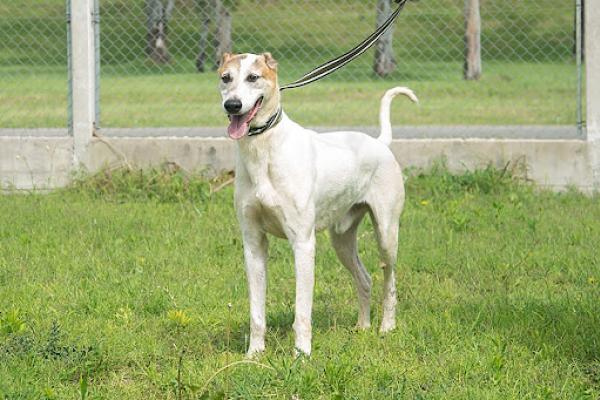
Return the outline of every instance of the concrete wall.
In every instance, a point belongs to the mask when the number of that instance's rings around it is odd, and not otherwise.
[[[0,137],[0,188],[33,189],[45,189],[63,186],[70,181],[73,162],[73,140],[69,137]]]
[[[483,168],[489,165],[499,169],[507,167],[517,174],[540,185],[558,189],[562,189],[568,186],[575,186],[585,191],[593,191],[593,185],[590,180],[588,146],[585,141],[575,140],[518,140],[452,139],[424,140],[396,140],[392,143],[391,148],[402,167],[410,167],[427,168],[434,162],[444,158],[451,171],[458,172]]]
[[[94,139],[91,143],[89,151],[89,162],[87,167],[92,171],[108,166],[129,164],[136,167],[147,167],[156,166],[166,162],[175,163],[187,171],[204,172],[212,176],[227,171],[233,170],[235,165],[235,143],[231,140],[223,138],[192,138],[152,137],[148,138],[130,137],[121,137],[119,138],[103,138],[102,140]]]
[[[479,168],[491,165],[501,169],[508,166],[538,184],[558,189],[572,185],[588,192],[598,187],[598,181],[594,182],[592,165],[594,159],[589,142],[584,140],[509,140],[487,139],[394,139],[391,148],[402,167],[426,168],[443,157],[451,170],[457,172]],[[142,138],[113,137],[109,138],[92,138],[87,148],[87,171],[93,172],[105,167],[124,165],[135,167],[151,167],[167,162],[175,163],[189,171],[201,171],[211,175],[233,170],[235,162],[235,143],[229,139],[221,138],[158,137]],[[67,184],[74,169],[74,143],[71,137],[0,137],[0,180],[3,188],[14,187],[21,189],[47,189]]]

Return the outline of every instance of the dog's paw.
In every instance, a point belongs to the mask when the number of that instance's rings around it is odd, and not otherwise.
[[[259,358],[264,352],[264,347],[252,347],[248,349],[248,350],[245,357],[250,360],[255,360]]]
[[[294,354],[295,358],[300,359],[303,361],[304,361],[310,358],[310,348],[308,349],[300,350],[302,349],[295,348],[294,350]]]
[[[298,337],[296,338],[295,347],[295,353],[296,357],[305,356],[310,356],[311,352],[311,341],[309,337]]]
[[[379,330],[380,334],[385,334],[395,329],[396,325],[396,323],[395,319],[385,319],[383,320]]]
[[[370,322],[360,321],[354,326],[353,330],[357,332],[362,331],[370,330],[371,326]]]

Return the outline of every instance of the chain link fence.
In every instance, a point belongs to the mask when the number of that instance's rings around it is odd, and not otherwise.
[[[576,125],[577,73],[575,51],[575,2],[555,0],[480,0],[482,76],[479,80],[465,80],[463,76],[465,21],[465,0],[410,0],[385,44],[370,50],[348,66],[322,81],[301,89],[286,91],[283,96],[286,113],[305,126],[376,126],[379,98],[385,89],[399,84],[414,89],[421,101],[418,107],[403,101],[395,101],[393,123],[399,125]],[[346,51],[372,32],[377,24],[395,6],[388,0],[135,0],[98,0],[100,16],[100,128],[164,128],[192,133],[195,127],[223,127],[227,122],[220,105],[215,68],[222,52],[271,52],[279,62],[279,76],[282,83],[291,81],[318,65]],[[67,56],[64,0],[0,0],[0,101],[3,111],[0,115],[0,127],[61,127],[67,124]]]
[[[0,129],[29,128],[67,128],[67,108],[68,94],[66,5],[64,1],[48,0],[0,0]]]

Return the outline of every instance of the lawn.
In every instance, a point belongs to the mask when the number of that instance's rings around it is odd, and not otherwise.
[[[385,80],[375,79],[351,82],[332,78],[301,89],[284,92],[283,104],[289,115],[304,126],[378,126],[379,99],[386,89],[400,84],[412,88],[420,99],[419,107],[401,99],[393,103],[393,123],[399,125],[471,125],[484,124],[499,125],[538,124],[560,125],[575,124],[574,68],[571,64],[551,63],[530,64],[498,63],[487,66],[485,75],[479,83],[462,81],[459,63],[429,63],[426,68],[439,74],[429,79],[421,79],[410,73]],[[113,69],[107,67],[101,81],[101,127],[182,127],[225,126],[226,119],[221,108],[216,73],[189,73],[120,75]],[[0,71],[0,80],[4,83],[4,90],[0,91],[0,127],[7,128],[29,127],[65,127],[67,116],[66,74],[54,69],[40,68],[33,75]],[[285,65],[282,65],[282,82],[288,82],[297,77],[285,72]],[[422,68],[417,62],[406,71]],[[454,75],[445,76],[449,69],[455,71]]]
[[[211,194],[209,182],[172,171],[112,172],[84,179],[72,187],[47,194],[0,196],[0,399],[195,399],[199,398],[490,399],[598,399],[600,395],[600,257],[597,240],[600,235],[600,199],[569,191],[559,194],[544,191],[489,169],[454,177],[438,167],[425,174],[409,171],[406,206],[402,221],[398,271],[398,329],[383,338],[374,330],[353,332],[357,305],[350,277],[336,259],[325,234],[318,235],[313,351],[312,357],[293,360],[293,314],[294,280],[291,254],[284,240],[270,241],[267,353],[254,364],[237,363],[217,374],[221,368],[243,360],[248,330],[248,307],[240,238],[232,204],[232,187]],[[373,322],[379,322],[382,276],[369,223],[365,222],[360,235],[360,255],[374,279]]]

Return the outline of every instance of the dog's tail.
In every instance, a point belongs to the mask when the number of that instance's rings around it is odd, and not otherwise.
[[[390,108],[392,100],[396,95],[402,94],[406,96],[414,102],[418,104],[418,100],[412,90],[406,87],[396,87],[388,90],[384,95],[381,101],[380,112],[380,125],[381,133],[377,139],[389,146],[392,140],[392,130],[390,118]]]

